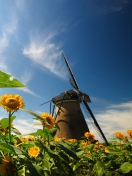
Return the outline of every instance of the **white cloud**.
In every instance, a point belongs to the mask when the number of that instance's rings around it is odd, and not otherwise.
[[[34,96],[41,98],[41,97],[28,88],[26,87],[24,88],[17,88],[17,89],[22,91],[26,93],[28,93]]]
[[[8,47],[9,43],[9,39],[10,35],[13,35],[17,28],[17,20],[14,18],[13,18],[10,23],[6,23],[2,28],[2,34],[0,38],[0,53],[1,53]]]
[[[9,67],[7,63],[6,62],[7,59],[2,55],[4,55],[4,51],[9,47],[10,37],[10,36],[14,35],[17,28],[17,22],[16,18],[13,17],[10,22],[5,24],[1,29],[0,44],[0,58],[1,56],[0,70],[5,72],[8,73],[9,73]]]
[[[32,80],[33,75],[31,71],[29,70],[25,70],[20,78],[21,82],[27,86],[24,88],[16,88],[23,91],[24,92],[28,93],[32,95],[40,98],[40,96],[39,96],[27,87],[28,82],[31,80]]]
[[[63,68],[66,68],[62,65],[61,56],[61,46],[58,44],[53,43],[52,40],[55,35],[56,34],[51,34],[46,38],[45,39],[42,37],[32,37],[29,44],[24,48],[23,53],[25,55],[29,58],[34,62],[47,69],[54,74],[62,78],[65,78],[66,74],[65,69]]]
[[[37,131],[37,129],[41,128],[41,126],[34,126],[34,121],[28,120],[21,120],[23,119],[19,120],[16,119],[14,122],[14,127],[19,130],[22,135],[28,135],[30,133]]]
[[[26,70],[22,73],[22,77],[21,75],[20,79],[23,84],[28,84],[29,81],[32,80],[33,75],[31,71],[30,70]]]
[[[2,71],[8,73],[8,71],[9,73],[8,68],[5,62],[4,61],[3,59],[0,64],[0,71]]]
[[[115,137],[114,136],[114,132],[118,131],[122,132],[126,134],[126,132],[128,129],[132,129],[132,120],[131,122],[132,116],[132,101],[128,102],[119,104],[112,105],[108,107],[107,107],[105,111],[98,114],[95,114],[95,117],[99,124],[103,132],[104,133],[105,133],[107,139]],[[89,120],[86,119],[86,120],[88,123],[90,130],[94,135],[95,133],[96,138],[100,140],[100,139],[96,131],[94,130],[92,125],[90,124],[89,126]]]

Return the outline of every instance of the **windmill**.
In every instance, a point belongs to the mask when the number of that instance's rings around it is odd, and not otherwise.
[[[81,106],[79,105],[82,105],[87,116],[88,117],[101,138],[102,138],[104,142],[108,145],[108,142],[96,119],[93,114],[89,106],[88,107],[88,102],[92,102],[91,101],[88,95],[80,91],[79,87],[76,80],[74,76],[67,60],[63,52],[62,53],[63,57],[70,75],[70,84],[72,85],[73,89],[66,91],[55,97],[50,100],[54,105],[53,108],[52,115],[54,115],[54,111],[56,106],[55,121],[58,125],[60,129],[61,130],[57,130],[56,137],[62,138],[63,137],[67,139],[72,139],[70,138],[79,139],[83,136],[85,132],[89,132],[89,129],[84,117]],[[51,105],[50,108],[51,110]]]

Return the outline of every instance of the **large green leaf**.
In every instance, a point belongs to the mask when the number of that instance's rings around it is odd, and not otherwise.
[[[130,172],[131,170],[132,172],[132,164],[128,162],[124,162],[120,167],[121,172],[125,174]]]
[[[60,143],[62,142],[55,144],[62,150],[66,153],[71,157],[75,159],[75,160],[79,160],[79,159],[74,151],[69,148],[69,146],[64,143]]]
[[[34,176],[40,176],[39,172],[37,170],[30,161],[26,161],[25,164],[30,172],[31,175]]]
[[[50,174],[51,172],[51,167],[50,163],[47,159],[43,159],[43,166],[44,170],[48,170],[49,172]]]
[[[1,141],[0,145],[0,149],[2,152],[9,153],[15,153],[15,152],[14,148],[10,145],[6,143],[2,143]]]
[[[23,108],[21,108],[19,109],[30,114],[34,116],[35,118],[36,116],[37,121],[38,119],[43,121],[47,124],[49,123],[43,118],[31,110]]]
[[[11,132],[13,132],[18,135],[21,135],[20,131],[17,129],[13,127],[11,128]]]
[[[0,120],[0,125],[1,123],[2,128],[7,128],[9,125],[9,118],[4,118]],[[17,116],[11,116],[10,119],[10,123],[14,122],[13,121],[16,117]]]
[[[101,161],[96,161],[98,162],[94,165],[93,170],[97,175],[98,176],[102,176],[104,172],[102,171],[104,171],[104,167]]]
[[[5,88],[20,87],[25,87],[25,85],[20,82],[15,78],[12,77],[12,75],[10,75],[1,71],[0,72],[0,88]]]

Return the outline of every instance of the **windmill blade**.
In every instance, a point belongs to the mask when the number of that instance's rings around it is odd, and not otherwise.
[[[71,69],[67,60],[63,52],[62,53],[62,54],[64,58],[66,65],[70,75],[70,81],[69,79],[71,86],[72,84],[73,88],[77,89],[78,91],[79,89],[79,85],[78,87],[77,81],[76,81]]]
[[[90,121],[95,130],[103,141],[105,142],[101,134],[100,133],[100,132],[96,126],[93,120],[86,107],[83,102],[82,104],[81,102],[81,105],[86,115],[86,116]]]
[[[91,116],[93,120],[94,124],[98,130],[98,131],[102,137],[106,144],[106,145],[110,145],[109,144],[106,138],[99,125],[92,112],[90,108],[85,100],[83,100],[83,102],[88,111]]]
[[[41,104],[39,105],[41,106],[50,102],[52,101],[50,100]]]

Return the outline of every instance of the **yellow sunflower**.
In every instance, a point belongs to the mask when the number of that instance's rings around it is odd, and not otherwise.
[[[122,133],[120,132],[115,132],[114,134],[117,138],[124,139],[127,137]]]
[[[17,94],[16,95],[12,94],[5,94],[1,96],[0,100],[0,104],[3,108],[7,110],[7,112],[16,111],[20,108],[23,108],[25,105],[21,96]]]
[[[55,123],[54,119],[50,114],[46,113],[41,113],[43,114],[39,115],[49,123],[47,124],[43,121],[41,119],[41,123],[49,129],[52,129]]]
[[[93,142],[95,139],[93,134],[89,132],[85,132],[84,135],[89,141]]]
[[[75,139],[68,139],[69,142],[73,142],[74,143],[78,141]]]
[[[105,148],[105,153],[109,153],[109,152],[108,148]]]
[[[132,138],[132,130],[128,130],[127,133],[130,138]]]
[[[35,137],[33,136],[28,136],[27,140],[30,141],[34,141],[35,139]]]
[[[40,148],[36,146],[32,147],[28,150],[29,157],[30,156],[31,157],[37,157],[38,156],[40,152]]]

